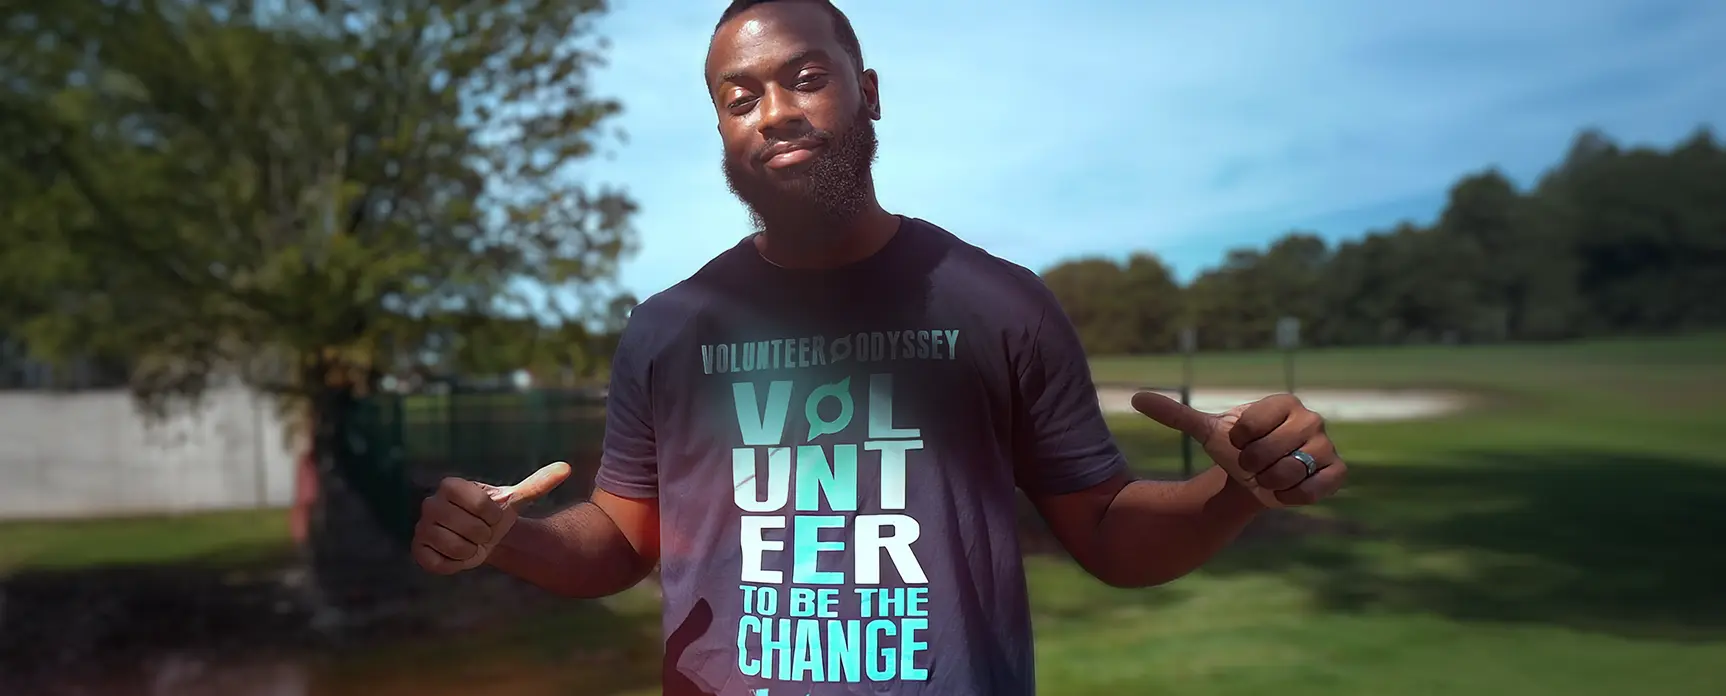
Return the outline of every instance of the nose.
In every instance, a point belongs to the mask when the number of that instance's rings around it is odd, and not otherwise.
[[[805,128],[805,115],[793,94],[777,85],[770,85],[762,96],[759,106],[761,116],[758,126],[759,132],[769,140],[797,137]]]

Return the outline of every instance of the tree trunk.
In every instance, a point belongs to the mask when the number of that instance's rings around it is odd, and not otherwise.
[[[373,419],[364,418],[361,405],[348,388],[326,387],[316,392],[310,403],[311,458],[315,472],[316,494],[308,521],[308,537],[304,549],[316,622],[325,630],[338,631],[402,613],[412,607],[428,577],[412,560],[408,548],[416,503],[400,470],[385,458],[400,449],[383,440],[388,432]]]

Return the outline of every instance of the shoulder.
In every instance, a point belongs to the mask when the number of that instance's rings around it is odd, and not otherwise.
[[[734,246],[715,257],[688,278],[650,296],[636,305],[630,312],[619,339],[619,354],[626,351],[637,358],[649,362],[684,337],[694,326],[693,318],[700,315],[714,299],[716,286],[730,283],[740,265],[738,247]]]
[[[945,291],[953,293],[963,301],[1000,318],[1018,323],[1039,324],[1051,311],[1060,315],[1060,307],[1052,292],[1037,273],[1024,266],[994,254],[946,229],[923,220],[916,220],[944,250],[936,275]]]

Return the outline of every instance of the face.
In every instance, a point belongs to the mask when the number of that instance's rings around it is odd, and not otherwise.
[[[706,72],[724,147],[723,167],[730,188],[749,208],[759,229],[825,232],[860,212],[873,195],[869,168],[877,152],[873,121],[880,116],[875,72],[861,71],[838,38],[832,17],[817,3],[777,2],[760,5],[727,22],[717,32],[710,48]]]

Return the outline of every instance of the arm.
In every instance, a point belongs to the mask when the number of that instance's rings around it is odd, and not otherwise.
[[[522,520],[504,538],[489,562],[497,568],[559,594],[580,597],[598,597],[617,593],[636,585],[654,568],[660,557],[657,444],[648,369],[653,352],[648,340],[656,317],[639,309],[624,330],[612,361],[610,382],[606,402],[606,424],[598,473],[590,502],[580,504],[539,520]]]
[[[1018,372],[1016,419],[1017,479],[1062,546],[1091,574],[1109,585],[1132,587],[1155,585],[1179,578],[1202,564],[1234,539],[1263,505],[1243,486],[1218,467],[1181,482],[1133,480],[1126,461],[1110,434],[1078,334],[1051,295],[1045,295],[1041,319],[1014,361]]]
[[[1197,439],[1217,466],[1188,481],[1175,483],[1127,482],[1124,477],[1072,494],[1039,497],[1037,505],[1070,552],[1093,574],[1116,586],[1148,586],[1174,580],[1202,564],[1239,534],[1257,511],[1268,508],[1312,504],[1335,493],[1344,484],[1348,470],[1325,431],[1322,417],[1303,406],[1293,395],[1277,395],[1216,415],[1206,414],[1147,391],[1133,397],[1134,408],[1155,421]],[[1306,462],[1289,454],[1298,450],[1309,456]]]
[[[1129,479],[1121,474],[1102,484],[1071,494],[1033,497],[1033,503],[1049,525],[1053,534],[1083,568],[1105,583],[1119,587],[1147,587],[1169,582],[1194,570],[1235,539],[1262,505],[1246,488],[1215,466],[1187,481],[1167,482]]]
[[[644,579],[658,561],[658,507],[655,499],[635,500],[596,490],[592,500],[566,509],[542,519],[521,519],[509,532],[486,562],[499,569],[559,595],[587,598],[603,597],[629,589]]]

